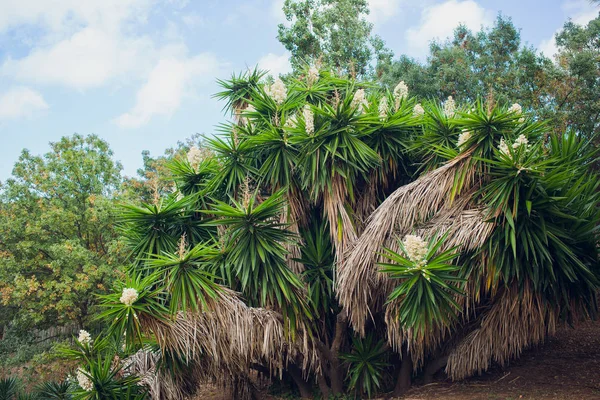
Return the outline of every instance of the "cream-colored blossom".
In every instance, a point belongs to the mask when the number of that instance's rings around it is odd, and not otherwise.
[[[124,288],[122,294],[120,298],[120,302],[128,306],[130,306],[137,301],[139,295],[137,290],[133,288]]]
[[[412,235],[406,235],[403,241],[404,250],[406,255],[408,259],[421,266],[426,264],[426,257],[428,250],[428,246],[427,242],[423,240],[420,236]]]
[[[513,112],[519,114],[523,113],[522,112],[522,107],[520,104],[516,103],[513,103],[508,110],[508,112]]]
[[[414,106],[413,111],[413,115],[416,116],[423,116],[425,112],[425,111],[421,104],[419,103],[418,103]]]
[[[305,129],[307,134],[310,135],[314,133],[314,115],[312,110],[309,105],[305,105],[303,109],[303,116],[305,124]]]
[[[271,98],[279,105],[285,101],[287,97],[287,90],[285,85],[281,79],[278,77],[270,87],[268,93]]]
[[[350,107],[357,108],[359,112],[362,112],[367,103],[364,89],[358,89],[355,93]]]
[[[195,168],[198,166],[202,159],[202,153],[198,147],[194,146],[192,146],[188,152],[187,155],[188,162]]]
[[[320,75],[319,73],[319,69],[315,66],[311,66],[308,71],[307,77],[307,81],[309,85],[312,85],[318,81]]]
[[[470,131],[466,130],[463,130],[461,134],[460,133],[457,142],[457,146],[460,150],[464,145],[471,137],[472,136]]]
[[[89,392],[93,389],[93,384],[91,380],[88,376],[84,371],[83,369],[79,368],[78,369],[76,373],[76,376],[78,384],[82,389]]]
[[[85,330],[80,330],[79,333],[78,340],[81,344],[86,345],[91,345],[92,341],[92,339],[90,333]]]
[[[254,106],[250,104],[243,110],[243,114],[246,114],[241,118],[243,125],[247,125],[251,124],[251,121],[249,116],[247,115],[256,111]]]
[[[516,103],[515,103],[511,105],[511,106],[508,110],[508,112],[514,113],[518,115],[521,115],[522,113],[522,107],[520,104]],[[520,117],[518,121],[520,122],[524,122],[525,118],[524,117]]]
[[[452,96],[449,96],[445,102],[444,103],[443,110],[444,108],[444,114],[449,118],[453,117],[455,115],[456,105],[454,100]]]
[[[408,96],[408,87],[404,81],[400,81],[396,86],[393,93],[394,94],[395,104],[395,110],[398,110],[401,101]]]
[[[294,114],[288,117],[287,117],[285,122],[284,127],[288,128],[292,128],[296,126],[297,124],[297,116],[298,115]]]
[[[516,149],[522,146],[525,146],[527,150],[528,148],[528,139],[522,134],[519,135],[519,136],[512,145],[513,149]]]
[[[509,149],[504,139],[505,138],[501,138],[498,149],[499,149],[500,152],[508,156],[510,155]]]
[[[389,111],[388,100],[387,96],[383,95],[381,99],[379,105],[379,115],[381,119],[383,119],[387,118],[388,112]]]

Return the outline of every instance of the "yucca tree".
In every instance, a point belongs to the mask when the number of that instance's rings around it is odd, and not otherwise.
[[[443,122],[438,133],[429,126],[415,143],[432,143],[432,138],[440,134],[436,144],[420,150],[426,172],[414,182],[399,188],[371,216],[364,233],[348,258],[348,268],[354,268],[354,277],[340,281],[341,302],[350,312],[354,328],[363,331],[366,316],[385,309],[390,343],[396,349],[407,348],[408,361],[419,367],[425,364],[444,366],[451,378],[458,379],[483,371],[494,361],[503,364],[528,346],[543,341],[548,333],[552,333],[561,318],[575,319],[584,317],[595,310],[594,294],[598,286],[597,229],[599,219],[598,208],[597,180],[587,168],[595,157],[588,144],[573,133],[567,133],[560,138],[550,135],[550,143],[542,142],[546,131],[545,124],[528,120],[515,104],[511,108],[487,106],[480,100],[472,110],[440,117],[441,108],[429,107],[433,115],[425,120]],[[403,248],[396,239],[415,232],[430,239],[444,235],[448,236],[441,246],[428,245],[430,252],[437,248],[441,258],[453,247],[457,252],[459,266],[443,266],[444,275],[422,275],[399,253]],[[460,320],[445,320],[424,330],[415,326],[418,321],[452,317],[458,313]],[[451,282],[465,280],[466,297],[452,288]],[[444,343],[458,339],[458,343],[449,349]],[[435,262],[421,271],[436,271]],[[390,277],[405,279],[399,287]],[[428,299],[436,304],[435,308],[422,302]],[[382,254],[378,251],[382,246],[390,248]],[[446,138],[456,136],[456,143]],[[425,335],[415,335],[419,328]],[[442,297],[436,299],[436,289]]]
[[[291,378],[306,397],[317,384],[322,395],[340,395],[351,389],[369,395],[391,389],[388,377],[397,373],[396,392],[406,388],[413,374],[422,373],[427,381],[442,366],[453,380],[481,372],[493,362],[505,363],[528,345],[541,342],[563,320],[582,318],[594,312],[598,275],[596,235],[599,218],[597,178],[588,168],[597,157],[575,132],[558,137],[548,134],[546,123],[528,118],[518,106],[496,105],[484,100],[457,106],[451,98],[440,104],[411,98],[402,82],[392,92],[311,68],[299,76],[269,81],[257,70],[220,82],[224,89],[219,95],[235,120],[219,127],[220,134],[207,140],[205,159],[174,160],[169,166],[178,190],[151,205],[125,207],[120,223],[133,253],[127,279],[105,298],[105,314],[111,336],[125,335],[134,370],[151,376],[153,396],[178,397],[190,392],[199,381],[212,379],[234,390],[238,399],[251,396],[252,369],[273,378]],[[121,300],[128,289],[136,291],[135,302]]]

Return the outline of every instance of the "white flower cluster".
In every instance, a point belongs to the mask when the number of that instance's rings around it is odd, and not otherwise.
[[[513,149],[516,149],[522,146],[526,146],[526,150],[530,149],[529,148],[528,143],[528,139],[522,134],[519,135],[519,136],[512,145]]]
[[[187,157],[188,161],[192,167],[196,168],[199,164],[200,163],[202,158],[202,154],[199,148],[195,146],[192,146],[189,151],[188,150]]]
[[[352,108],[358,108],[358,112],[362,112],[364,108],[367,103],[364,89],[358,89],[355,93],[352,100],[351,105]]]
[[[517,114],[518,115],[522,114],[522,107],[520,104],[516,103],[515,103],[511,105],[511,106],[508,110],[508,112]],[[518,121],[520,122],[524,122],[524,117],[520,117]]]
[[[413,111],[413,115],[416,116],[423,116],[425,112],[425,111],[421,104],[419,103],[418,103],[414,106]]]
[[[384,119],[387,117],[389,109],[388,104],[388,100],[387,96],[383,95],[381,99],[379,105],[379,113],[380,119]]]
[[[90,333],[85,330],[80,330],[79,333],[78,340],[81,344],[86,345],[91,345],[92,341],[92,339]]]
[[[268,88],[267,93],[276,103],[280,105],[286,100],[287,96],[287,90],[285,85],[281,79],[277,78],[272,85]]]
[[[245,125],[250,125],[251,123],[250,117],[247,115],[250,113],[252,113],[256,111],[254,106],[250,104],[242,111],[246,115],[242,117],[242,123]]]
[[[82,389],[89,392],[93,389],[93,384],[88,375],[80,368],[79,367],[76,373],[76,376],[78,384]]]
[[[307,134],[310,135],[314,133],[314,115],[309,105],[305,105],[303,109],[303,116],[305,123],[305,129]]]
[[[515,150],[519,149],[521,146],[525,146],[525,151],[529,151],[530,147],[528,140],[526,136],[522,134],[520,134],[517,139],[516,139],[512,145],[512,148]],[[498,148],[500,152],[508,156],[510,156],[510,154],[508,146],[504,139],[505,138],[501,138],[500,143]]]
[[[500,150],[498,151],[506,155],[510,155],[508,147],[504,139],[505,138],[501,138],[498,149]]]
[[[463,146],[471,137],[472,136],[470,131],[464,130],[463,130],[461,134],[460,133],[457,142],[457,146],[460,150]]]
[[[445,102],[443,107],[445,116],[449,118],[450,118],[454,116],[456,108],[456,105],[454,100],[452,96],[449,96]]]
[[[403,244],[406,256],[418,266],[423,266],[427,263],[426,257],[428,250],[428,244],[420,236],[412,235],[406,235],[403,241]]]
[[[285,122],[284,127],[288,128],[292,128],[296,126],[297,124],[297,115],[295,114],[288,117],[287,117]]]
[[[394,94],[395,102],[395,109],[398,110],[401,100],[402,100],[408,96],[408,87],[404,81],[400,81],[396,86],[393,93]]]
[[[520,104],[516,103],[515,103],[511,105],[511,106],[508,110],[508,112],[520,114],[522,113],[522,108]]]
[[[312,85],[318,81],[320,74],[318,68],[315,66],[311,66],[308,71],[307,77],[307,81],[309,85]]]
[[[120,298],[120,302],[128,306],[130,306],[137,301],[137,300],[139,296],[137,290],[133,288],[124,288],[122,294]]]

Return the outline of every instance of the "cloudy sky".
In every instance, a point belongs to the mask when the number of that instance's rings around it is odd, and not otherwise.
[[[149,150],[154,155],[195,133],[212,133],[215,125],[224,119],[222,105],[210,96],[218,90],[214,80],[257,64],[276,73],[288,71],[287,53],[276,38],[277,25],[285,19],[281,11],[282,0],[0,0],[0,169],[0,181],[7,179],[23,147],[40,154],[48,150],[48,143],[65,135],[94,133],[108,141],[128,175],[133,175],[141,163],[141,150]],[[427,52],[429,40],[448,37],[459,22],[475,29],[489,25],[498,13],[512,17],[524,41],[541,49],[549,56],[555,52],[554,34],[568,18],[584,24],[598,14],[598,9],[585,0],[371,0],[371,18],[376,31],[396,54],[405,54],[422,59]]]

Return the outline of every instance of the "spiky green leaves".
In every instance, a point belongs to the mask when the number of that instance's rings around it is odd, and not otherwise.
[[[386,248],[382,254],[389,262],[380,264],[383,272],[389,274],[390,278],[400,280],[399,284],[388,297],[388,306],[397,307],[396,315],[402,325],[406,329],[413,329],[421,335],[436,326],[448,325],[455,320],[460,309],[456,299],[464,294],[461,288],[463,280],[457,275],[460,267],[450,263],[460,255],[455,249],[438,252],[447,238],[443,236],[431,240],[425,244],[425,251],[421,252],[418,248],[407,248],[407,243],[399,242],[402,255]],[[408,246],[415,247],[414,243]]]
[[[377,341],[374,334],[369,334],[363,339],[356,336],[352,337],[352,352],[341,355],[341,357],[349,367],[348,375],[349,381],[349,389],[354,390],[359,394],[366,394],[368,398],[379,389],[383,381],[385,370],[390,365],[388,362],[386,345],[383,340]]]
[[[157,256],[147,261],[147,266],[162,278],[162,284],[168,294],[168,302],[171,315],[179,311],[186,312],[194,312],[206,310],[209,304],[218,299],[218,294],[223,289],[214,281],[214,277],[208,271],[211,267],[212,261],[219,252],[212,246],[201,244],[187,250],[185,243],[181,243],[181,249],[177,254],[167,253]]]
[[[232,205],[221,202],[216,203],[210,212],[220,218],[212,224],[225,226],[228,260],[241,287],[241,291],[251,305],[266,307],[276,307],[282,310],[284,316],[290,320],[292,328],[296,323],[295,318],[309,317],[309,313],[302,291],[302,281],[286,266],[286,251],[284,244],[293,240],[293,236],[280,221],[286,205],[284,191],[280,191],[258,203],[256,193],[248,198],[246,204],[232,200]]]
[[[490,217],[495,219],[498,227],[490,238],[486,250],[493,260],[490,264],[495,270],[494,283],[516,279],[522,284],[531,283],[536,290],[545,292],[550,300],[562,306],[565,311],[570,310],[569,293],[575,290],[582,296],[589,296],[598,283],[597,252],[595,245],[595,228],[599,219],[598,210],[598,182],[594,175],[589,173],[585,160],[593,159],[593,153],[586,149],[586,143],[571,134],[567,134],[561,139],[552,137],[549,148],[539,143],[527,144],[520,140],[512,142],[506,141],[504,150],[496,152],[497,160],[484,160],[492,167],[490,172],[491,180],[479,190],[483,201],[490,210]]]
[[[143,278],[138,274],[117,285],[113,293],[107,295],[101,296],[103,311],[99,314],[99,318],[103,319],[109,323],[109,333],[114,334],[120,338],[124,333],[129,344],[137,343],[141,345],[144,339],[143,332],[143,326],[142,319],[166,322],[169,314],[168,310],[165,306],[166,300],[166,294],[160,284],[160,277],[159,273],[155,273]],[[131,304],[121,301],[124,289],[134,289],[137,293],[137,298]]]

